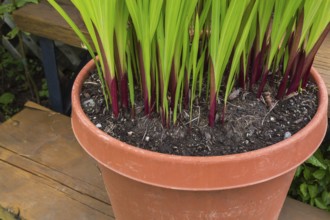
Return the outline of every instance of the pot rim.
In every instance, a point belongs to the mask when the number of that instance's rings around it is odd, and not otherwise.
[[[162,161],[170,164],[177,162],[184,165],[187,164],[196,163],[206,167],[208,164],[232,162],[230,163],[240,162],[243,160],[251,160],[251,158],[257,158],[264,157],[264,155],[268,155],[275,151],[281,151],[289,145],[293,145],[303,137],[308,135],[309,132],[314,129],[320,122],[321,124],[324,117],[327,112],[328,102],[327,89],[325,84],[321,77],[317,72],[315,68],[311,67],[311,74],[315,81],[318,87],[318,108],[316,113],[308,124],[295,134],[289,138],[269,146],[259,149],[247,152],[235,154],[215,156],[187,156],[164,154],[143,149],[130,145],[112,137],[95,126],[88,118],[82,109],[79,96],[82,85],[78,85],[77,82],[83,82],[89,73],[90,69],[95,66],[93,59],[80,71],[82,72],[86,71],[85,74],[78,74],[72,90],[72,112],[74,112],[81,117],[81,121],[88,127],[93,128],[93,132],[106,142],[109,141],[121,148],[122,151],[134,152],[134,154],[152,161]],[[252,183],[236,184],[233,186],[225,186],[219,188],[223,189],[228,189],[241,186],[246,186],[266,181],[274,178],[295,169],[299,164],[282,171],[271,177],[258,180]],[[111,169],[114,169],[107,161],[101,160],[84,147],[84,143],[80,143],[79,138],[78,141],[88,153],[102,165]],[[133,179],[149,184],[164,187],[164,185],[144,180],[138,179],[134,176],[128,175],[119,170],[115,170],[116,172]],[[304,155],[301,162],[305,160],[315,152],[317,148],[307,155]],[[185,188],[180,186],[170,186],[166,185],[166,187],[185,190]],[[200,187],[190,187],[189,190],[194,189],[202,190]],[[76,130],[73,122],[73,130],[76,136]],[[211,187],[206,190],[214,189],[218,189],[218,187]],[[325,131],[323,135],[324,138]]]

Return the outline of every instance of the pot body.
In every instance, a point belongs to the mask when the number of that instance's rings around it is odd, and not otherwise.
[[[316,114],[308,124],[292,137],[265,148],[245,153],[223,156],[201,157],[194,157],[167,155],[145,150],[129,145],[111,137],[94,126],[89,120],[81,108],[79,96],[83,82],[94,67],[94,62],[90,61],[81,71],[74,84],[72,92],[72,127],[78,141],[87,153],[98,162],[115,215],[117,220],[179,219],[277,219],[279,215],[295,172],[296,168],[314,153],[324,138],[327,126],[327,113],[328,99],[326,86],[314,68],[311,72],[313,77],[319,88],[319,106]]]
[[[201,219],[205,220],[232,219],[251,219],[249,220],[265,219],[269,220],[278,218],[292,180],[294,175],[294,170],[271,180],[266,182],[244,187],[240,187],[232,189],[222,190],[198,191],[180,190],[154,186],[135,181],[116,173],[100,164],[101,171],[114,212],[117,219],[130,220],[170,220],[193,219],[191,220]]]

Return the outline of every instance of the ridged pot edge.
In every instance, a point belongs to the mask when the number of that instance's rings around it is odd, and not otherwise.
[[[142,149],[130,145],[120,141],[110,136],[97,128],[88,118],[83,111],[80,102],[80,92],[84,81],[95,65],[92,59],[81,71],[78,75],[74,83],[72,91],[72,127],[75,135],[78,141],[88,154],[104,166],[122,175],[140,182],[156,186],[174,189],[189,190],[211,190],[228,189],[256,184],[275,178],[294,169],[314,153],[324,138],[327,126],[327,116],[328,98],[326,86],[318,72],[312,67],[311,74],[315,81],[319,89],[318,97],[319,99],[319,105],[316,114],[308,124],[298,132],[291,137],[287,139],[267,147],[257,150],[244,153],[221,156],[211,156],[205,157],[193,156],[182,156],[163,154]]]

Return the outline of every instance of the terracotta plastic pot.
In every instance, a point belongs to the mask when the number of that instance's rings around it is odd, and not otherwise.
[[[319,106],[316,114],[310,122],[302,129],[291,137],[278,143],[262,149],[244,153],[224,156],[196,157],[168,155],[144,150],[130,145],[113,138],[95,127],[82,110],[79,96],[83,82],[94,67],[94,62],[90,61],[81,71],[74,84],[72,94],[72,127],[77,139],[86,152],[97,161],[102,173],[107,191],[117,220],[147,220],[151,219],[164,220],[176,219],[180,220],[187,219],[277,219],[284,202],[296,168],[314,153],[322,141],[327,127],[327,114],[328,98],[326,86],[315,69],[311,70],[312,76],[319,87]]]

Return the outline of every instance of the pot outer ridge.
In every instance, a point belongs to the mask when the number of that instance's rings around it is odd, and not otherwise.
[[[279,177],[284,174],[288,173],[292,176],[296,168],[313,154],[321,143],[325,135],[327,124],[327,117],[328,97],[326,85],[317,71],[313,67],[311,70],[311,75],[318,87],[318,108],[316,113],[310,122],[303,128],[289,138],[265,148],[243,153],[219,156],[183,156],[163,154],[142,149],[120,141],[110,136],[97,128],[88,118],[83,111],[80,102],[80,94],[83,82],[88,76],[90,72],[96,66],[92,59],[81,71],[78,75],[73,86],[72,93],[72,127],[78,141],[85,151],[99,163],[101,167],[110,169],[115,173],[141,183],[168,189],[196,191],[212,191],[230,189],[249,186],[261,183]]]

